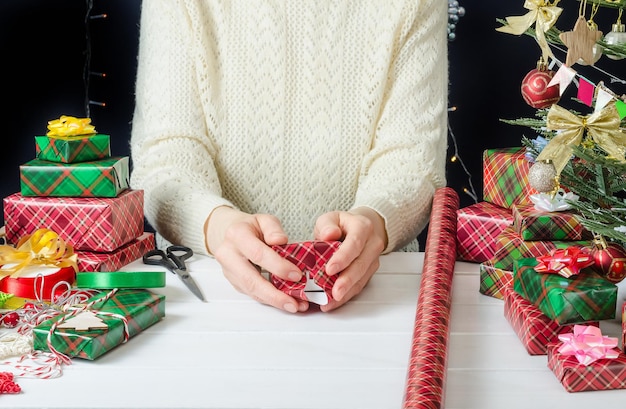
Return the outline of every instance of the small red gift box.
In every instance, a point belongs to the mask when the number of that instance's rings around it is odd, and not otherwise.
[[[547,351],[548,359],[548,366],[554,373],[565,389],[569,392],[576,392],[621,389],[626,389],[626,355],[619,353],[618,357],[614,359],[600,359],[586,366],[578,361],[575,355],[565,355],[558,352],[561,343],[549,344]]]
[[[564,333],[568,333],[573,331],[573,325],[560,325],[545,315],[533,304],[514,291],[512,287],[509,287],[504,290],[504,313],[505,317],[509,322],[530,355],[547,355],[547,345],[559,341],[558,335]],[[598,322],[591,322],[586,325],[591,325],[598,326]]]
[[[513,205],[512,210],[514,220],[513,224],[517,233],[519,233],[523,240],[555,240],[570,241],[582,240],[585,238],[590,239],[588,231],[586,237],[583,237],[583,232],[586,232],[574,213],[570,211],[559,211],[549,212],[536,210],[534,205]]]
[[[117,271],[122,267],[142,257],[147,252],[155,248],[155,242],[154,233],[146,232],[136,239],[112,252],[105,253],[99,252],[79,251],[75,252],[78,257],[77,262],[79,271],[84,272],[98,272]]]
[[[514,148],[492,149],[485,150],[483,154],[483,197],[485,201],[489,202],[502,207],[509,208],[514,204],[531,204],[530,195],[537,192],[530,187],[528,176],[529,175],[530,163],[525,157],[525,149],[520,147],[512,147]]]
[[[462,208],[457,211],[457,259],[472,262],[483,262],[492,258],[496,249],[496,239],[501,232],[513,223],[513,218],[510,210],[487,202],[481,202]]]
[[[4,217],[6,225],[6,238],[11,243],[16,243],[20,238],[41,228],[45,228],[55,231],[64,241],[73,246],[75,250],[81,250],[101,252],[111,252],[136,238],[142,234],[144,227],[143,204],[143,190],[127,190],[114,198],[72,198],[26,197],[16,193],[4,199]]]
[[[327,304],[332,298],[332,288],[338,276],[339,275],[328,276],[325,272],[325,267],[327,262],[342,243],[338,241],[309,241],[307,242],[295,243],[284,245],[271,246],[278,254],[292,263],[302,271],[303,275],[300,281],[296,282],[284,280],[274,275],[271,275],[271,281],[276,288],[295,298],[312,302],[322,305]]]
[[[512,287],[513,283],[513,272],[499,268],[493,266],[492,262],[488,260],[480,264],[479,270],[480,274],[480,281],[479,292],[485,295],[500,299],[504,299],[504,294],[506,289]]]

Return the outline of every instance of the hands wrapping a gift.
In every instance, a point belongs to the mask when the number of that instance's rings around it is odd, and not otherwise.
[[[300,281],[303,273],[290,262],[278,255],[270,246],[286,244],[288,240],[279,220],[274,216],[266,214],[249,214],[224,206],[215,209],[207,221],[205,227],[207,247],[221,265],[225,276],[237,290],[265,304],[293,313],[307,311],[310,303],[304,300],[298,300],[276,289],[271,283],[261,276],[259,267],[283,279],[291,281]],[[373,210],[366,208],[359,208],[348,212],[336,211],[323,214],[317,220],[314,231],[315,240],[340,240],[344,242],[327,263],[326,272],[329,276],[342,273],[333,286],[332,298],[328,304],[320,307],[322,311],[330,311],[339,307],[362,291],[379,266],[379,257],[386,245],[386,234],[383,219]]]

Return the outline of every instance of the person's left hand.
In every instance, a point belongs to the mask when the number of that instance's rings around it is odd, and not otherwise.
[[[326,305],[320,307],[322,311],[327,312],[339,307],[361,292],[379,267],[379,257],[387,245],[387,238],[384,221],[377,212],[369,208],[361,207],[348,212],[342,211],[335,211],[323,214],[317,219],[314,230],[315,240],[341,240],[342,244],[329,260],[326,266],[326,274],[333,275],[341,272],[332,289],[332,300]]]

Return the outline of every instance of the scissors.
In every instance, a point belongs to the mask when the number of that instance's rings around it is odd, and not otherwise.
[[[164,267],[179,277],[191,292],[201,300],[206,302],[205,298],[197,285],[186,269],[185,261],[193,255],[192,249],[182,246],[173,245],[166,248],[165,252],[159,249],[151,250],[144,254],[143,259],[144,264],[151,265],[156,265]]]

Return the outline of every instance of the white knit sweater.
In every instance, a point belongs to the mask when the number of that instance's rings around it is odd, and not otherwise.
[[[366,206],[376,210],[385,219],[390,252],[413,242],[428,220],[434,189],[445,185],[445,159],[447,143],[447,2],[440,0],[149,0],[143,2],[136,96],[131,145],[133,163],[132,188],[145,190],[145,213],[149,222],[169,241],[188,245],[198,252],[206,253],[203,228],[206,219],[216,206],[229,205],[249,213],[271,213],[280,219],[291,242],[311,239],[315,220],[324,212]]]

